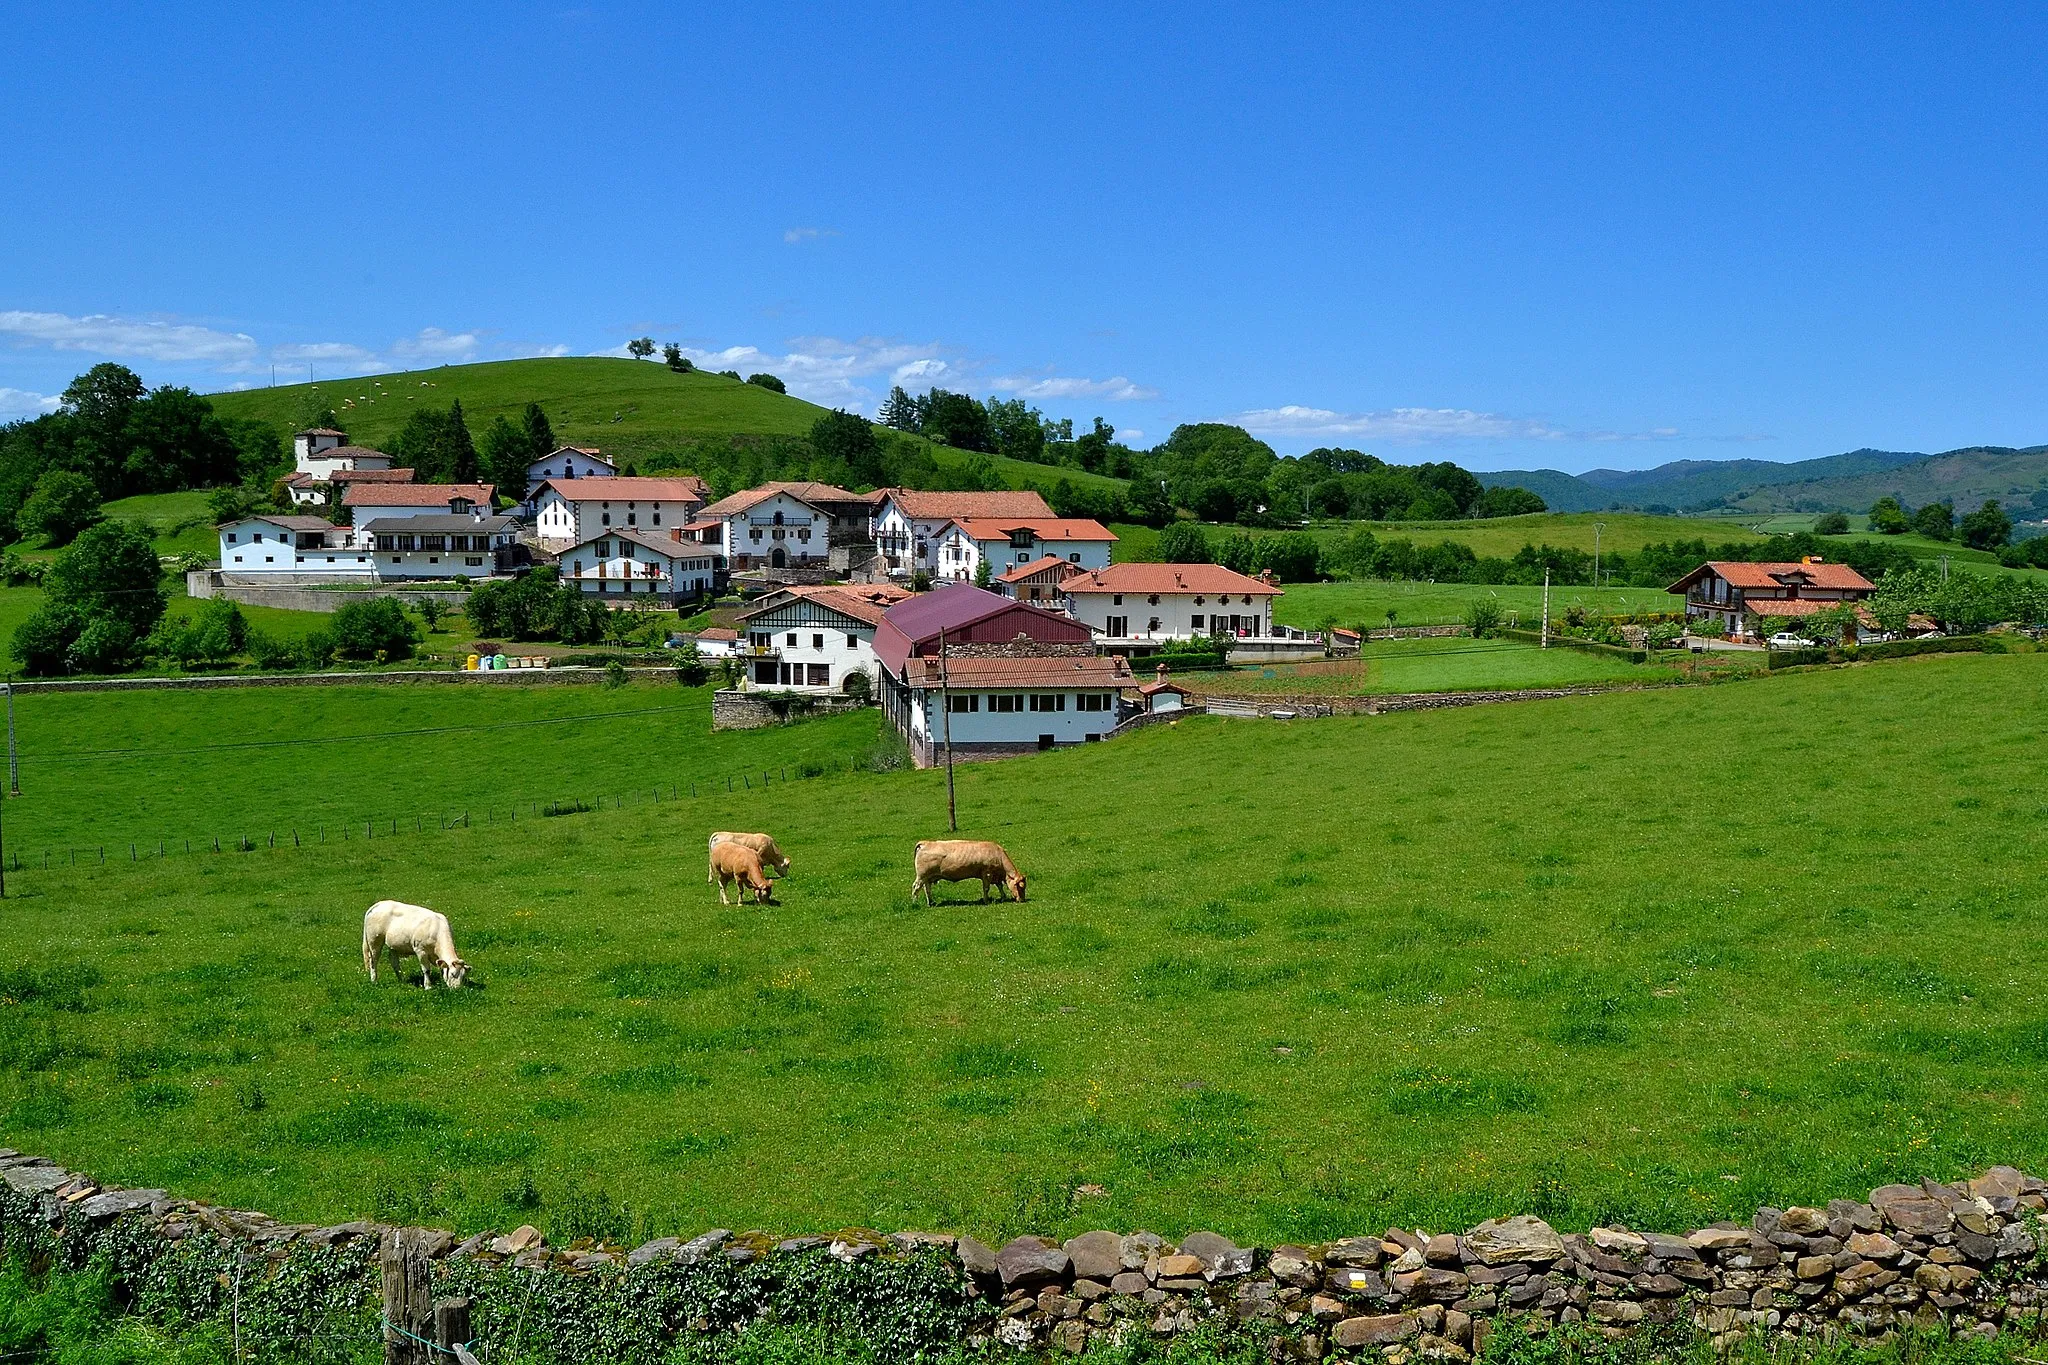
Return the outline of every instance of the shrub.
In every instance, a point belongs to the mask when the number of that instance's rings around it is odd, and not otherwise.
[[[1467,606],[1465,613],[1465,623],[1475,637],[1484,637],[1499,629],[1503,621],[1503,614],[1498,602],[1490,597],[1473,599]]]
[[[25,532],[42,534],[50,546],[67,545],[82,532],[99,521],[102,516],[100,495],[93,483],[83,475],[63,470],[53,470],[43,474],[17,515],[17,524]]]
[[[694,687],[703,685],[707,679],[708,673],[701,651],[695,640],[687,640],[676,650],[675,657],[677,680],[681,685]]]
[[[629,675],[625,665],[616,658],[606,663],[604,670],[604,685],[611,690],[625,686],[629,680]]]
[[[48,677],[60,675],[69,668],[71,647],[85,627],[85,620],[77,610],[63,603],[50,603],[35,611],[15,630],[9,650],[24,673],[31,677]]]
[[[1197,523],[1176,521],[1161,529],[1158,541],[1158,552],[1162,561],[1169,563],[1211,563],[1212,556],[1207,536],[1202,527]]]
[[[74,670],[91,673],[110,673],[122,671],[134,665],[140,655],[142,642],[128,623],[117,616],[103,615],[90,620],[71,647],[70,662]]]
[[[786,392],[786,386],[778,377],[767,373],[757,373],[747,377],[746,382],[769,390],[779,394]]]
[[[1816,519],[1813,529],[1816,534],[1825,535],[1834,535],[1847,534],[1850,528],[1848,518],[1844,513],[1835,512],[1822,515]]]
[[[334,614],[330,632],[334,652],[343,658],[360,660],[409,658],[421,637],[419,629],[396,600],[388,598],[367,598],[347,602]]]
[[[249,633],[246,621],[235,603],[222,597],[203,601],[193,619],[181,617],[161,623],[148,642],[149,652],[161,658],[171,659],[188,668],[198,663],[215,663],[229,659],[243,652],[248,645]]]

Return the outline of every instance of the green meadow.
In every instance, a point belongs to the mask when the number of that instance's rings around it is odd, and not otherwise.
[[[1646,685],[1678,680],[1686,655],[1664,653],[1656,662],[1632,663],[1622,656],[1563,647],[1544,648],[1515,640],[1444,637],[1371,642],[1354,658],[1325,660],[1303,664],[1249,665],[1215,673],[1188,673],[1175,679],[1199,691],[1224,695],[1259,693],[1312,696],[1338,696],[1594,685]]]
[[[2048,701],[2048,655],[1941,657],[1519,705],[1296,723],[1204,719],[956,773],[962,834],[1001,839],[1031,877],[1028,903],[980,905],[961,887],[928,908],[908,903],[912,843],[946,832],[944,773],[867,770],[874,715],[713,738],[698,694],[676,688],[242,692],[19,698],[25,796],[6,803],[7,840],[257,821],[309,823],[327,803],[446,811],[496,797],[500,816],[398,837],[10,870],[0,924],[0,1140],[104,1175],[311,1220],[373,1215],[473,1229],[534,1221],[559,1240],[732,1228],[932,1227],[981,1233],[1211,1227],[1265,1242],[1535,1210],[1563,1223],[1674,1227],[2002,1161],[2040,1170],[2048,1135],[2036,1074],[2048,1056],[2038,719]],[[362,910],[384,896],[443,909],[476,976],[457,994],[364,979],[357,956]],[[796,863],[775,907],[723,907],[703,879],[704,833],[717,827],[772,830]],[[649,799],[509,824],[505,802],[641,785]],[[792,778],[688,796],[690,775],[740,763]]]
[[[1542,616],[1544,588],[1537,586],[1442,583],[1404,580],[1339,580],[1328,582],[1286,584],[1274,605],[1274,620],[1305,629],[1320,629],[1328,620],[1353,629],[1385,629],[1389,610],[1395,613],[1396,625],[1462,624],[1469,605],[1476,600],[1494,601],[1506,616],[1534,628]],[[1549,595],[1551,617],[1558,620],[1575,605],[1593,616],[1681,611],[1683,601],[1657,588],[1552,585]]]

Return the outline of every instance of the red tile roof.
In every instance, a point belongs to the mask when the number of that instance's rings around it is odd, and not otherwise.
[[[1797,598],[1783,599],[1747,598],[1744,609],[1748,614],[1759,616],[1801,617],[1850,605],[1840,600]]]
[[[1052,518],[1055,513],[1036,490],[1009,490],[966,492],[935,492],[893,488],[879,491],[908,517],[917,520],[942,520],[991,517]]]
[[[1132,594],[1178,594],[1276,596],[1282,591],[1272,584],[1236,572],[1220,565],[1206,564],[1123,563],[1074,577],[1061,586],[1069,594],[1111,593]]]
[[[1818,561],[1771,562],[1713,561],[1700,566],[1668,588],[1668,592],[1679,593],[1710,571],[1740,589],[1775,590],[1787,586],[1783,579],[1786,575],[1805,574],[1808,586],[1831,590],[1874,591],[1874,585],[1855,570],[1844,564]]]
[[[569,479],[544,479],[541,488],[552,488],[567,501],[646,501],[705,502],[710,491],[703,480],[695,476],[670,477],[596,477]]]
[[[953,522],[975,541],[1007,540],[1016,529],[1028,529],[1041,541],[1115,542],[1118,538],[1104,526],[1092,519],[1064,518],[970,517],[955,518]]]
[[[495,491],[493,484],[359,484],[348,487],[342,500],[345,506],[446,506],[453,498],[462,497],[477,505],[489,506]]]
[[[346,438],[346,433],[337,429],[323,427],[319,428],[307,428],[294,433],[294,435],[331,436]]]
[[[1036,574],[1052,570],[1063,570],[1070,571],[1062,577],[1069,577],[1087,572],[1079,566],[1056,555],[1046,555],[1029,563],[1018,566],[1007,572],[996,576],[998,581],[1010,583],[1020,582]]]
[[[740,614],[738,620],[747,620],[785,605],[785,598],[798,598],[815,602],[850,618],[872,625],[879,625],[890,606],[913,595],[909,590],[891,585],[849,585],[789,585],[770,593],[766,601]]]
[[[328,480],[334,483],[411,483],[416,470],[410,468],[389,468],[385,469],[357,469],[333,471]]]
[[[393,458],[387,453],[373,448],[355,445],[343,445],[311,451],[307,457],[311,459],[327,461],[369,458],[387,460]]]
[[[728,641],[736,641],[739,637],[739,632],[730,628],[720,627],[707,627],[696,632],[695,638],[699,640]]]
[[[949,690],[1040,689],[1121,689],[1134,681],[1127,662],[1122,656],[1061,658],[1028,657],[1008,658],[954,657],[946,661],[945,677]],[[941,681],[937,658],[927,659],[909,668],[905,683],[913,689],[936,690]]]

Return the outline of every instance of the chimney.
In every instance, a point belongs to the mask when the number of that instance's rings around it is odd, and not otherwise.
[[[1169,666],[1164,663],[1158,663],[1155,668],[1156,680],[1160,683],[1164,683],[1168,680]]]
[[[1276,581],[1272,572],[1270,569],[1262,569],[1257,576],[1260,583],[1266,586],[1273,586]]]

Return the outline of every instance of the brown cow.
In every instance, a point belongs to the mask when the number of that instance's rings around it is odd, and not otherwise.
[[[760,855],[750,848],[734,842],[724,842],[710,846],[708,880],[717,883],[722,905],[727,904],[726,889],[728,882],[733,883],[740,902],[744,906],[746,891],[752,889],[757,904],[772,904],[772,885],[763,872]]]
[[[913,902],[921,891],[929,907],[932,903],[931,889],[935,882],[977,880],[982,882],[984,904],[989,900],[991,886],[1000,884],[1015,901],[1026,900],[1026,879],[1000,845],[990,841],[962,840],[921,841],[915,846],[914,859],[915,876],[911,896]]]
[[[772,869],[780,876],[788,875],[791,861],[778,848],[772,836],[765,834],[721,831],[710,834],[708,844],[713,847],[722,842],[733,842],[752,849],[760,856],[764,869]]]

